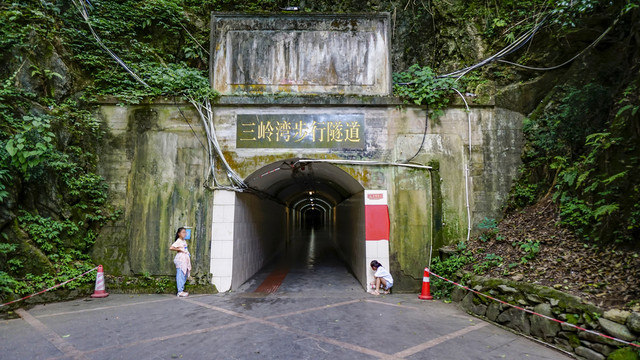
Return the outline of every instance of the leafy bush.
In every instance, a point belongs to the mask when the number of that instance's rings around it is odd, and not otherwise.
[[[529,261],[534,259],[540,250],[540,242],[538,241],[527,240],[526,242],[522,242],[514,243],[514,245],[519,245],[520,249],[523,250],[524,254],[520,261],[521,264],[525,264]]]
[[[435,72],[430,68],[426,66],[424,68],[414,63],[407,71],[393,74],[394,88],[394,95],[404,98],[406,103],[411,102],[417,105],[427,105],[436,116],[442,114],[442,109],[446,107],[450,100],[450,96],[454,93],[454,80],[450,78],[437,78]]]
[[[498,225],[495,219],[490,219],[486,217],[478,224],[478,228],[483,231],[479,238],[482,242],[487,242],[487,241],[495,239],[499,241],[502,240],[502,236],[499,233]]]
[[[482,275],[488,270],[494,267],[498,266],[502,266],[503,258],[500,256],[493,253],[490,253],[485,255],[484,261],[473,265],[473,269],[476,274]]]
[[[470,251],[466,250],[466,246],[463,242],[458,245],[458,254],[454,254],[444,260],[441,260],[437,257],[433,259],[430,270],[439,275],[449,279],[454,278],[456,272],[472,261],[473,257]],[[433,287],[432,295],[437,298],[446,298],[450,296],[453,289],[454,285],[434,276],[430,280]]]
[[[29,294],[72,278],[94,267],[88,255],[100,227],[118,214],[107,205],[107,186],[102,177],[95,173],[96,151],[103,134],[99,124],[89,110],[80,108],[71,100],[60,102],[46,96],[39,98],[16,87],[10,80],[0,82],[0,97],[3,101],[0,107],[0,156],[3,160],[0,166],[0,201],[9,197],[8,184],[26,199],[37,199],[41,196],[51,196],[52,205],[42,206],[38,203],[19,202],[17,206],[17,232],[26,233],[34,250],[17,246],[18,239],[10,238],[5,232],[0,240],[0,287],[0,298]],[[37,100],[47,103],[46,111],[31,111],[32,104]],[[66,288],[73,288],[83,283],[90,282],[94,279],[90,276],[68,284]],[[32,260],[32,250],[41,253],[43,257],[39,263]]]
[[[527,142],[523,156],[522,174],[511,193],[510,206],[516,208],[528,205],[540,199],[542,195],[551,193],[559,206],[561,223],[570,227],[585,239],[596,241],[613,241],[631,243],[640,233],[640,215],[638,203],[640,203],[640,187],[635,180],[640,176],[640,147],[634,131],[635,116],[640,108],[638,101],[638,85],[640,79],[636,79],[627,86],[614,103],[611,90],[596,83],[590,83],[582,87],[565,86],[558,88],[556,94],[540,113],[535,113],[523,124]]]

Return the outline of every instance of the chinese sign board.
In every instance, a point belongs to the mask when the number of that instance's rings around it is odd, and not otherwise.
[[[346,149],[361,149],[365,147],[364,132],[364,114],[238,114],[237,119],[237,135],[236,148],[323,148]]]

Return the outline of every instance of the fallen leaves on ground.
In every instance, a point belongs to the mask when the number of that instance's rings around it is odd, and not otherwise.
[[[470,241],[466,248],[473,253],[475,261],[467,266],[465,270],[474,271],[474,265],[485,263],[487,254],[493,254],[502,257],[502,263],[485,271],[482,275],[493,277],[499,277],[549,286],[585,299],[603,308],[621,308],[630,307],[640,311],[640,256],[637,250],[626,249],[614,244],[600,245],[584,242],[569,230],[558,225],[559,219],[557,206],[550,201],[543,201],[519,211],[507,215],[498,226],[499,232],[497,236],[485,242],[477,238]],[[534,244],[539,241],[539,250],[530,260],[522,258],[528,253],[522,248],[522,244]]]

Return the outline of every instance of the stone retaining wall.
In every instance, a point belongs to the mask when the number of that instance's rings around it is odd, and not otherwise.
[[[620,310],[604,310],[573,296],[548,287],[502,279],[493,279],[473,276],[468,283],[472,289],[539,313],[585,328],[613,336],[628,341],[640,341],[640,312],[632,312]],[[639,359],[638,349],[626,347],[621,343],[542,318],[496,302],[461,288],[456,288],[452,294],[453,301],[458,302],[463,309],[472,314],[480,316],[529,336],[537,338],[563,350],[573,353],[579,359],[599,360],[610,359],[614,360]]]

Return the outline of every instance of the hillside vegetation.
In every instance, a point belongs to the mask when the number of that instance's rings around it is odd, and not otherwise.
[[[639,139],[640,131],[639,6],[637,0],[602,3],[590,0],[560,2],[545,0],[513,1],[352,1],[306,1],[301,2],[303,12],[390,12],[393,29],[392,62],[398,77],[413,85],[395,87],[398,95],[436,109],[446,105],[452,85],[482,97],[494,97],[497,105],[526,114],[525,133],[527,142],[523,156],[522,175],[513,189],[507,212],[515,215],[539,202],[551,203],[558,215],[545,219],[567,231],[567,243],[587,249],[596,258],[601,251],[637,252],[640,230]],[[111,207],[105,182],[96,172],[97,154],[104,138],[104,126],[94,115],[94,102],[97,97],[112,96],[125,103],[136,103],[158,96],[179,97],[193,92],[212,97],[207,82],[210,11],[280,12],[285,2],[270,0],[234,1],[225,0],[77,1],[73,0],[45,1],[28,0],[0,5],[0,75],[0,301],[15,298],[71,278],[94,266],[89,254],[101,227],[119,216],[119,209]],[[495,61],[464,75],[460,80],[436,80],[429,74],[442,74],[472,65],[517,41],[520,35],[544,22],[534,37],[503,59],[533,67],[550,67],[580,54],[575,60],[549,72],[526,69]],[[519,241],[545,244],[545,233],[529,227]],[[149,86],[144,86],[113,59],[108,48]],[[503,261],[493,261],[486,269],[506,267]],[[589,45],[608,29],[597,45]],[[92,278],[82,280],[90,287]],[[80,14],[88,14],[88,24]]]

